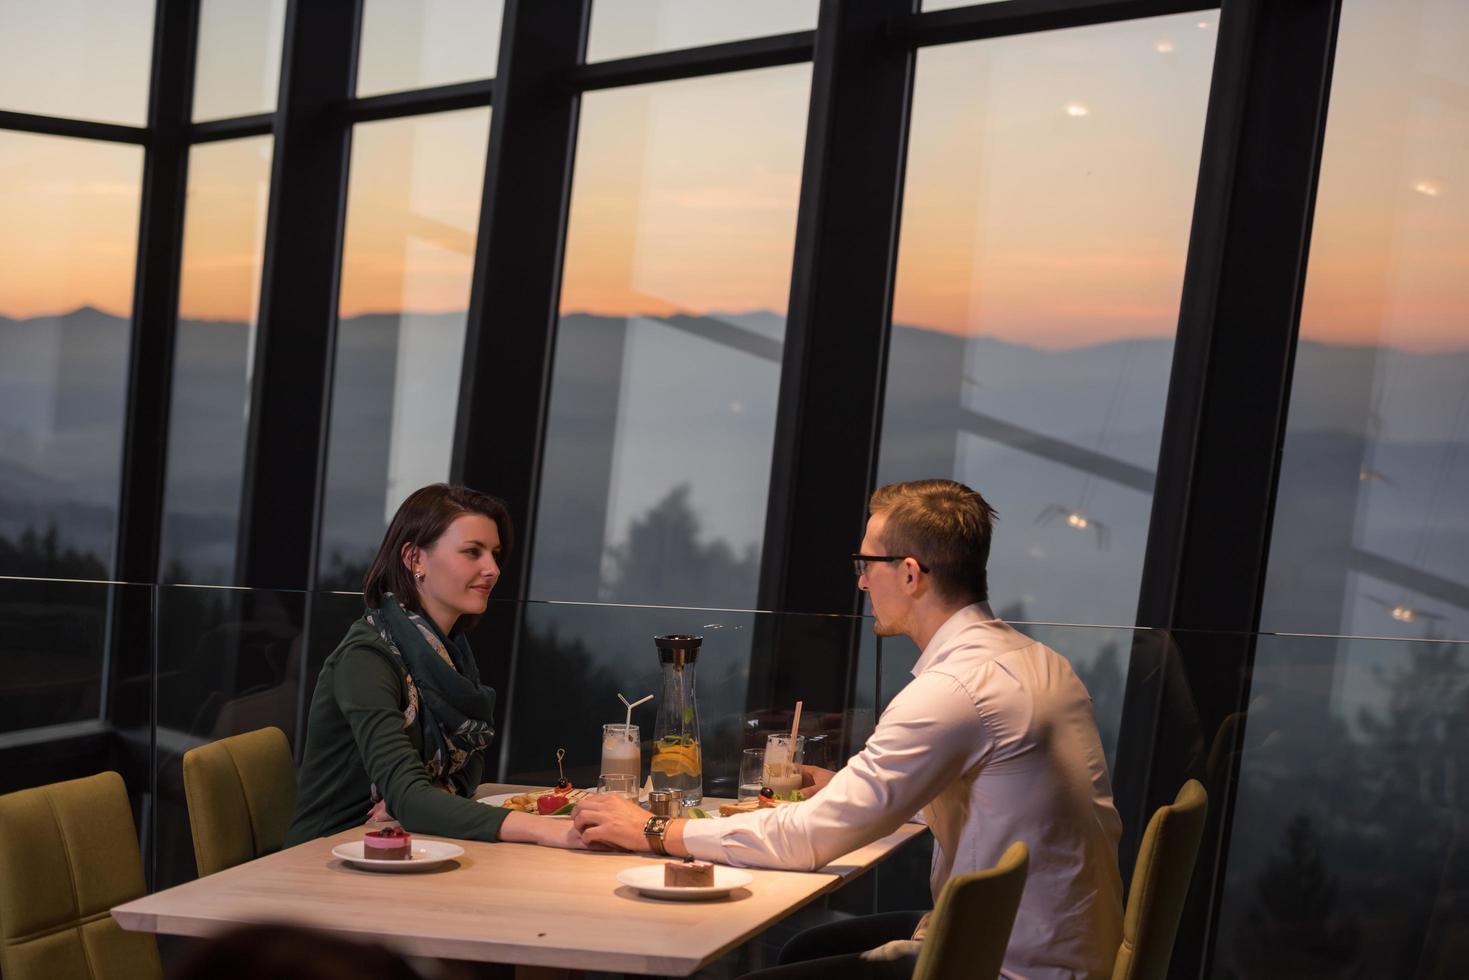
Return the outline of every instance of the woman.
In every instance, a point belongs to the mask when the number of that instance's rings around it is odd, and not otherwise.
[[[564,846],[581,846],[570,821],[553,821],[475,802],[472,797],[483,771],[485,750],[494,735],[491,719],[496,692],[482,686],[465,634],[485,608],[512,542],[511,520],[501,500],[463,487],[434,484],[410,494],[395,514],[365,580],[366,615],[355,623],[324,664],[313,695],[296,812],[286,837],[287,846],[362,824],[366,819],[397,819],[409,832],[464,839],[522,841]]]

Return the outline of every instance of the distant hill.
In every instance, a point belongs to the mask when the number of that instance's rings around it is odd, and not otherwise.
[[[1027,433],[1124,463],[1143,475],[1153,471],[1173,352],[1169,339],[1134,339],[1060,350],[897,325],[891,340],[882,479],[957,473],[994,498],[1003,518],[994,556],[997,575],[1033,615],[1126,622],[1149,517],[1147,494],[1022,449]],[[782,315],[760,310],[631,319],[572,313],[560,321],[535,575],[538,593],[569,598],[615,598],[614,551],[650,514],[682,486],[688,518],[666,524],[699,537],[687,553],[718,547],[738,557],[760,541],[784,327]],[[1313,567],[1353,542],[1453,581],[1469,582],[1469,462],[1463,418],[1453,417],[1469,379],[1469,351],[1433,355],[1305,342],[1298,351],[1280,511],[1276,522],[1277,594],[1292,601],[1278,616],[1330,630],[1341,626],[1343,581],[1311,603]],[[111,550],[128,344],[128,321],[90,307],[59,316],[0,321],[0,536],[55,525],[66,547],[105,557]],[[376,314],[349,318],[340,325],[323,555],[351,580],[374,545],[402,486],[442,478],[446,470],[463,314]],[[184,321],[179,331],[164,545],[165,561],[200,582],[230,580],[244,441],[250,327],[239,322]],[[1046,506],[1080,506],[1084,499],[1110,533],[1109,547],[1036,521]],[[753,582],[741,571],[709,604],[753,603]],[[411,430],[393,431],[407,410]]]

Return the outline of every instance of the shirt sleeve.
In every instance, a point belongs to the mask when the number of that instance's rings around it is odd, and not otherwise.
[[[740,866],[814,870],[848,852],[890,834],[990,752],[990,740],[975,703],[953,677],[929,671],[914,679],[892,702],[864,747],[812,800],[717,820],[691,820],[684,824],[684,845],[698,858]]]
[[[349,725],[368,776],[387,802],[388,812],[410,832],[455,838],[498,841],[499,829],[509,811],[450,794],[432,785],[427,770],[404,727],[401,678],[394,666],[369,647],[348,649],[335,672],[335,698]]]

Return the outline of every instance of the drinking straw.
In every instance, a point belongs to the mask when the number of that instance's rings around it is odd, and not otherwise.
[[[650,694],[635,702],[629,703],[622,693],[619,692],[617,696],[627,709],[625,727],[630,730],[632,709],[653,698],[654,695]]]
[[[790,742],[791,759],[793,760],[797,742],[798,732],[803,702],[798,700],[796,704]]]

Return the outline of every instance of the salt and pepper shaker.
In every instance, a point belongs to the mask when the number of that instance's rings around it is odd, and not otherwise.
[[[672,818],[678,818],[683,816],[683,806],[680,793],[669,790],[654,790],[648,793],[648,802],[650,813],[654,816],[662,816]]]

